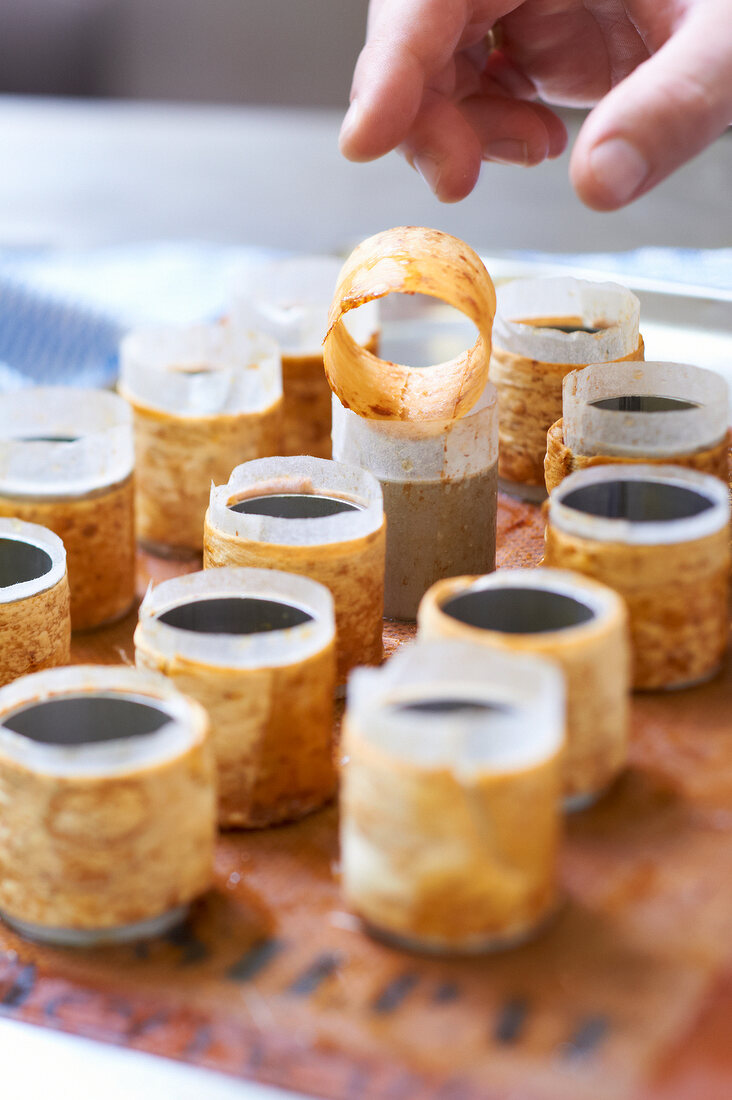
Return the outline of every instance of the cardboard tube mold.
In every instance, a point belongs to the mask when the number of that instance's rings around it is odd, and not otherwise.
[[[489,377],[498,390],[500,451],[499,475],[519,495],[538,498],[544,494],[544,462],[547,430],[562,416],[562,380],[568,372],[591,363],[643,359],[643,341],[639,334],[639,301],[631,292],[615,284],[586,282],[567,277],[518,280],[499,286]]]
[[[282,352],[283,402],[283,426],[282,455],[308,455],[324,458],[331,458],[331,391],[324,373],[322,341],[328,327],[328,311],[342,262],[333,256],[302,256],[273,261],[267,264],[253,266],[238,280],[230,319],[234,325],[263,332],[275,339]],[[378,303],[373,301],[348,314],[344,322],[355,342],[374,354],[378,353],[379,327]]]
[[[39,672],[0,689],[0,913],[7,924],[27,937],[60,946],[90,946],[159,934],[181,920],[190,902],[207,890],[212,879],[215,829],[215,777],[206,715],[200,706],[178,694],[164,679],[128,668],[80,666]]]
[[[278,453],[281,447],[282,403],[280,352],[272,340],[267,337],[216,324],[188,327],[142,330],[129,334],[121,343],[119,391],[133,409],[137,465],[136,514],[138,538],[146,548],[160,554],[189,555],[202,551],[203,524],[211,483],[225,480],[235,465],[247,460]]]
[[[377,664],[382,660],[382,646],[385,530],[382,495],[378,481],[366,471],[332,461],[302,456],[264,459],[237,466],[227,484],[212,487],[204,540],[204,568],[232,565],[276,569],[309,577],[327,586],[334,597],[337,635],[337,683],[344,683],[351,669],[360,664]]]
[[[630,656],[627,609],[621,597],[608,587],[575,573],[556,569],[506,569],[485,577],[457,577],[442,581],[427,592],[419,609],[419,640],[453,638],[495,650],[527,653],[553,660],[564,673],[567,696],[567,736],[562,766],[565,809],[576,810],[591,804],[612,782],[626,763],[629,725]]]
[[[345,409],[334,395],[333,422],[333,457],[368,470],[381,484],[387,523],[384,613],[388,617],[414,621],[422,594],[435,582],[447,576],[493,571],[495,564],[497,500],[498,422],[496,390],[489,383],[474,408],[460,419],[433,421],[393,421],[365,419]]]
[[[335,629],[332,597],[326,588],[307,578],[266,569],[220,568],[168,580],[149,591],[141,607],[135,638],[137,666],[161,672],[181,691],[199,701],[209,714],[218,773],[219,823],[225,827],[261,827],[301,817],[325,804],[335,793],[336,777],[332,749],[335,675]]]
[[[457,641],[436,641],[403,648],[378,670],[356,670],[349,683],[343,745],[344,760],[341,791],[341,881],[347,902],[373,931],[403,947],[430,952],[477,952],[513,945],[535,932],[557,906],[556,859],[560,830],[560,760],[564,728],[564,692],[561,672],[550,663],[522,654],[495,652]]]
[[[61,538],[66,549],[71,599],[71,622],[74,630],[93,628],[126,615],[135,598],[135,558],[133,488],[134,456],[130,409],[115,393],[66,387],[41,387],[4,395],[0,407],[0,517],[12,517],[47,527]]]
[[[548,492],[556,487],[569,473],[589,466],[618,463],[647,463],[680,465],[719,477],[726,484],[728,480],[727,446],[728,389],[723,377],[713,372],[689,365],[654,361],[641,363],[594,364],[566,376],[563,383],[563,417],[548,430],[545,478]]]
[[[609,585],[624,597],[629,610],[633,661],[633,686],[639,690],[687,686],[714,676],[727,646],[729,573],[730,566],[729,533],[730,508],[727,487],[715,477],[674,466],[626,465],[590,467],[567,476],[549,497],[545,565],[575,570]]]
[[[0,519],[0,686],[10,682],[19,676],[68,663],[70,656],[70,635],[69,592],[65,552],[62,541],[49,530],[37,525],[11,519]]]

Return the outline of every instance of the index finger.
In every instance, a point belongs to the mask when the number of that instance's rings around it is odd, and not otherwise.
[[[341,150],[349,159],[362,161],[374,159],[397,147],[405,138],[418,113],[426,83],[444,70],[459,47],[467,26],[479,20],[488,26],[517,4],[500,0],[484,0],[480,4],[468,0],[378,0],[370,6],[367,40],[356,65],[351,93],[351,105],[341,132]]]

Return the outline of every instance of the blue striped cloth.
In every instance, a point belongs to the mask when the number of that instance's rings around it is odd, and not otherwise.
[[[41,384],[63,384],[105,387],[114,383],[117,372],[117,350],[121,336],[132,326],[199,322],[219,316],[226,307],[236,274],[278,254],[270,250],[182,242],[121,246],[81,252],[20,252],[0,249],[0,392]]]
[[[7,391],[29,386],[65,382],[96,387],[107,386],[113,382],[116,372],[116,350],[123,329],[115,320],[76,303],[68,303],[36,290],[5,276],[0,276],[0,390]]]

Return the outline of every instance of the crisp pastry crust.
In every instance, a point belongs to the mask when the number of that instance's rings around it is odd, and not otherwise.
[[[282,455],[307,455],[328,459],[332,458],[331,427],[332,393],[325,374],[322,354],[315,355],[282,353],[283,415]],[[376,332],[364,346],[371,354],[378,355],[379,338]]]
[[[562,383],[565,375],[578,369],[578,364],[546,363],[507,351],[494,344],[490,364],[490,378],[498,390],[499,402],[499,475],[509,481],[538,486],[544,486],[544,462],[547,446],[547,431],[562,415]],[[640,336],[638,346],[633,353],[615,361],[641,361],[644,357],[644,341]]]
[[[560,762],[558,754],[532,767],[508,774],[477,773],[468,780],[445,768],[427,769],[382,753],[369,742],[352,718],[344,722],[344,764],[341,792],[341,847],[342,885],[349,905],[372,926],[416,947],[449,952],[476,951],[526,936],[546,919],[556,906],[556,859],[560,828],[556,806],[560,791]]]
[[[0,602],[0,686],[10,682],[19,676],[70,663],[70,629],[68,577],[64,575],[55,585],[26,598],[8,603]]]
[[[142,627],[138,627],[135,638],[137,666],[164,673],[177,689],[201,703],[211,719],[211,741],[218,771],[218,823],[223,827],[259,828],[298,819],[327,803],[335,794],[336,778],[332,746],[335,652],[332,642],[312,656],[292,664],[262,668],[228,668],[211,666],[178,656],[172,659],[156,651],[147,641]]]
[[[51,499],[0,497],[0,517],[12,517],[47,527],[61,538],[66,550],[70,598],[71,626],[75,630],[93,628],[121,617],[129,611],[135,595],[134,481],[131,475],[117,484],[80,497]]]
[[[730,554],[728,527],[693,541],[660,545],[632,545],[591,540],[561,531],[549,521],[546,532],[545,564],[577,571],[607,584],[623,596],[629,610],[633,668],[632,681],[634,688],[651,689],[694,683],[709,677],[717,670],[727,646]]]
[[[51,929],[93,930],[115,928],[156,917],[187,904],[209,888],[212,878],[215,826],[215,774],[205,715],[196,707],[197,734],[190,745],[175,757],[110,776],[51,774],[29,768],[0,749],[0,897],[0,910],[11,917]]]
[[[420,606],[418,621],[420,639],[453,638],[488,647],[533,654],[553,660],[560,666],[565,678],[567,697],[566,741],[562,761],[563,797],[569,802],[597,795],[609,786],[626,764],[629,728],[630,653],[627,612],[623,601],[605,587],[577,576],[575,598],[582,602],[583,590],[590,596],[595,589],[608,606],[591,620],[571,629],[516,634],[470,626],[445,613],[441,608],[451,599],[472,586],[480,578],[467,576],[447,579],[436,584],[425,595]]]
[[[564,442],[563,419],[559,418],[548,430],[544,468],[546,489],[550,492],[575,470],[598,465],[621,464],[641,464],[666,465],[670,463],[716,476],[727,484],[729,476],[728,469],[728,437],[712,447],[672,456],[651,457],[643,456],[636,458],[618,456],[596,455],[589,456],[575,453]]]
[[[311,578],[326,586],[334,597],[337,639],[337,682],[344,683],[351,669],[359,665],[375,665],[381,662],[383,654],[383,621],[385,538],[386,525],[383,519],[379,528],[361,537],[319,545],[281,545],[253,540],[227,533],[213,526],[207,512],[204,529],[204,568],[227,566],[245,566],[280,570]]]
[[[148,545],[200,553],[203,541],[203,521],[208,503],[211,482],[226,482],[233,468],[244,461],[279,453],[282,439],[282,399],[258,413],[221,414],[205,416],[181,416],[146,406],[121,387],[120,391],[133,407],[137,478],[135,501],[137,536]]]
[[[309,455],[327,459],[331,459],[331,391],[325,376],[322,355],[290,355],[283,353],[282,359],[283,413],[282,454],[287,455]]]
[[[459,239],[433,229],[403,226],[385,231],[363,241],[343,265],[329,314],[329,330],[324,343],[325,371],[331,388],[343,405],[362,417],[391,420],[436,420],[462,417],[477,402],[487,382],[493,318],[496,304],[493,282],[477,254]],[[453,360],[424,370],[384,361],[355,342],[342,320],[347,311],[393,292],[426,294],[440,299],[465,313],[475,324],[480,334],[474,346]]]

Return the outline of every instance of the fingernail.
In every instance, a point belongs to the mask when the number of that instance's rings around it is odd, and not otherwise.
[[[412,160],[413,166],[420,175],[431,190],[437,195],[440,176],[440,164],[432,155],[422,153],[414,156]]]
[[[354,97],[343,120],[338,141],[341,145],[349,138],[351,134],[357,127],[360,117],[361,111],[358,99]]]
[[[589,154],[589,164],[599,188],[608,202],[620,203],[627,202],[640,190],[649,173],[649,165],[639,151],[633,145],[623,138],[612,138],[596,146]]]
[[[516,139],[500,139],[488,143],[483,150],[483,159],[501,163],[527,165],[529,158],[527,143]]]

